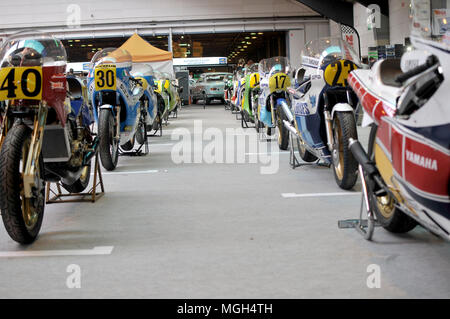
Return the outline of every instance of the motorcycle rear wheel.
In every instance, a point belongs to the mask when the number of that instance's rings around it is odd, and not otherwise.
[[[382,196],[377,196],[368,189],[368,196],[371,207],[376,216],[378,222],[388,231],[394,233],[406,233],[413,229],[417,226],[417,222],[412,218],[407,215],[395,206],[397,200],[389,194]],[[375,145],[377,126],[373,125],[371,129],[369,137],[368,156],[372,161],[375,161],[374,149]],[[365,175],[367,184],[370,182]]]
[[[301,142],[299,137],[297,140],[298,147],[298,151],[300,156],[303,161],[308,162],[313,162],[317,160],[317,157],[307,150],[302,141]]]
[[[119,152],[119,142],[115,135],[116,129],[115,124],[115,120],[111,110],[107,109],[101,109],[99,119],[99,146],[100,158],[103,166],[106,170],[111,171],[115,169],[117,165]]]
[[[0,206],[4,225],[10,237],[15,241],[21,244],[29,244],[35,241],[41,228],[44,213],[45,201],[45,183],[42,177],[43,167],[42,155],[39,156],[39,162],[36,172],[36,180],[39,182],[38,189],[32,189],[33,198],[25,198],[24,191],[23,173],[25,168],[31,141],[31,129],[22,124],[13,127],[8,133],[4,141],[0,154]]]

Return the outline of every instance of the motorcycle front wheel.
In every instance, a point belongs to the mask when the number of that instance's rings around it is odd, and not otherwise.
[[[115,169],[117,165],[119,152],[119,142],[116,136],[116,131],[115,120],[111,110],[107,109],[101,109],[99,119],[99,126],[98,130],[99,134],[99,146],[100,158],[103,166],[106,170],[111,171]]]
[[[278,107],[277,110],[278,115],[277,117],[278,137],[278,145],[280,150],[286,150],[288,149],[289,141],[289,131],[285,126],[283,122],[283,120],[287,120],[287,116],[285,114],[281,109],[281,107]]]
[[[332,150],[332,155],[333,169],[335,180],[338,186],[343,189],[348,190],[352,188],[355,185],[357,178],[358,163],[349,149],[349,138],[357,139],[357,132],[355,118],[352,112],[336,112],[336,115],[334,116],[332,126],[333,130],[334,142]]]
[[[0,206],[4,225],[10,237],[17,242],[21,244],[31,244],[37,237],[41,227],[44,213],[45,201],[45,183],[42,177],[43,165],[42,155],[39,156],[39,160],[37,164],[35,180],[37,181],[37,188],[32,188],[32,198],[26,198],[24,192],[24,186],[23,175],[26,165],[31,143],[31,129],[22,124],[13,127],[8,133],[3,144],[0,154]]]

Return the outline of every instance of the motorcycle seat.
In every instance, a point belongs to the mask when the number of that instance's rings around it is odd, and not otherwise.
[[[397,76],[403,73],[401,69],[400,63],[400,59],[386,59],[381,61],[379,67],[378,66],[377,76],[384,85],[386,85],[396,87],[401,87],[402,84],[396,81]]]

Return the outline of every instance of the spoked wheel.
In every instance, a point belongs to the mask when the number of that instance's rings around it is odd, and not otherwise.
[[[119,151],[119,138],[116,134],[116,121],[112,113],[109,109],[101,109],[99,119],[99,145],[100,157],[103,167],[109,171],[114,170],[117,166]]]
[[[334,143],[332,153],[333,170],[336,182],[341,189],[350,189],[355,185],[357,178],[358,163],[348,147],[350,138],[357,139],[357,135],[355,119],[352,112],[337,112],[333,120],[333,131]]]
[[[80,193],[84,191],[87,187],[89,185],[91,169],[91,161],[90,163],[82,168],[82,172],[80,178],[76,181],[73,184],[69,185],[62,183],[62,185],[68,192],[73,193]]]
[[[45,183],[42,177],[43,167],[42,155],[40,155],[38,163],[36,163],[35,178],[36,186],[31,189],[32,198],[25,198],[23,174],[25,170],[26,165],[31,142],[31,129],[24,125],[13,126],[6,137],[0,153],[0,204],[3,222],[10,237],[17,242],[21,244],[31,244],[37,237],[41,227],[44,213],[45,201]]]
[[[392,195],[388,193],[378,196],[368,188],[368,197],[370,205],[376,216],[378,222],[387,230],[394,233],[404,233],[413,229],[418,224],[415,220],[404,213],[396,207],[396,200]],[[375,161],[375,143],[377,126],[373,125],[370,132],[368,150],[368,156],[371,161]],[[363,176],[368,184],[372,182],[366,178],[367,176]]]

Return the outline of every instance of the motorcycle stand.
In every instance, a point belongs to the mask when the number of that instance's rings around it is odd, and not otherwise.
[[[95,157],[94,172],[94,177],[93,184],[91,188],[88,192],[80,193],[63,193],[62,188],[61,182],[52,183],[56,185],[56,190],[51,187],[52,182],[47,182],[46,189],[46,204],[56,203],[83,202],[90,202],[94,203],[101,197],[105,194],[103,180],[99,163],[99,157],[98,152]],[[72,199],[62,199],[66,197],[79,197]],[[100,187],[101,191],[97,193],[97,187],[101,186]],[[54,195],[50,199],[50,194]]]
[[[359,219],[355,219],[341,220],[338,221],[338,228],[342,229],[353,228],[357,230],[366,240],[372,240],[373,235],[375,227],[381,226],[377,221],[374,216],[370,207],[370,203],[368,199],[367,192],[367,186],[363,177],[362,180],[362,197],[361,201]],[[366,208],[366,214],[367,218],[365,219],[363,218],[364,204]],[[360,176],[364,176],[362,170],[361,166],[359,166]]]
[[[157,136],[161,137],[162,135],[162,121],[160,121],[158,126],[159,127],[155,129],[154,132],[155,133],[147,134],[147,136]],[[156,134],[159,132],[159,135]]]
[[[248,123],[249,123],[245,118],[245,117],[242,113],[241,115],[241,127],[244,128],[253,128],[257,127],[255,126],[250,127]]]
[[[292,133],[289,136],[289,140],[290,158],[289,163],[292,169],[294,169],[298,167],[307,166],[318,166],[325,167],[329,168],[331,165],[326,162],[324,162],[319,159],[316,161],[311,163],[307,162],[300,162],[300,161],[295,154],[296,149],[295,148],[293,144],[293,139],[296,138]]]
[[[149,154],[149,152],[148,137],[145,142],[138,147],[138,149],[129,151],[123,151],[119,149],[119,156],[145,156]],[[144,148],[144,153],[142,150],[143,146]]]

